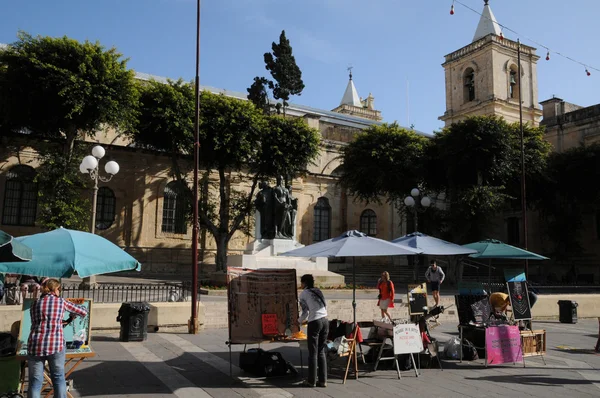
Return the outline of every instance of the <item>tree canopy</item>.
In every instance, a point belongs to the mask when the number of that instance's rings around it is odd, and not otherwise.
[[[370,126],[355,137],[357,138],[342,149],[342,171],[340,182],[346,188],[351,195],[368,202],[373,201],[378,202],[383,198],[390,200],[394,200],[405,197],[410,191],[422,181],[425,150],[429,143],[429,139],[416,133],[412,130],[404,129],[395,123]]]
[[[0,52],[0,128],[4,131],[17,131],[26,130],[40,137],[66,139],[69,153],[78,135],[91,135],[101,129],[102,125],[125,129],[130,127],[135,118],[135,105],[137,101],[133,72],[126,67],[126,60],[113,48],[107,50],[98,43],[80,42],[69,38],[33,37],[25,33],[19,33],[19,40]]]
[[[302,73],[296,62],[290,43],[285,34],[283,29],[279,38],[279,43],[272,42],[272,53],[267,52],[264,55],[265,68],[270,72],[274,81],[261,77],[255,77],[252,86],[247,89],[248,93],[248,99],[261,109],[267,113],[271,113],[271,105],[268,99],[267,85],[273,92],[273,97],[278,100],[282,100],[281,104],[276,102],[275,107],[279,114],[282,109],[285,116],[288,101],[291,95],[301,95],[305,86],[302,80]]]

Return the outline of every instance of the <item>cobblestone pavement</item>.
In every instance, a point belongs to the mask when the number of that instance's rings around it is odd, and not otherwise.
[[[327,388],[305,388],[297,386],[301,379],[293,376],[273,379],[258,379],[241,372],[237,366],[239,352],[245,347],[233,346],[232,365],[233,379],[230,375],[229,353],[226,344],[227,330],[222,329],[203,331],[197,335],[187,335],[183,330],[166,333],[149,334],[147,341],[140,343],[120,343],[116,334],[94,334],[92,345],[97,353],[96,357],[85,361],[73,375],[76,397],[220,397],[340,397],[357,396],[380,397],[386,394],[420,397],[560,397],[600,397],[600,356],[593,352],[598,332],[598,322],[594,320],[581,320],[576,325],[562,324],[555,321],[535,322],[533,327],[546,329],[548,334],[546,365],[538,358],[527,358],[525,369],[521,363],[486,367],[482,360],[471,362],[443,361],[444,370],[434,369],[422,369],[420,378],[415,377],[414,371],[405,372],[399,381],[394,370],[369,371],[369,365],[361,365],[359,380],[349,378],[344,386],[339,375],[341,363],[333,370]],[[263,349],[279,351],[300,369],[300,354],[296,343],[285,345],[272,343],[263,345]],[[457,335],[456,325],[444,324],[433,330],[433,334],[442,343]],[[306,354],[303,358],[306,367]]]

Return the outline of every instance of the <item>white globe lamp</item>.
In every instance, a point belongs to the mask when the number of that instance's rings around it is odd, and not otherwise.
[[[414,187],[411,191],[411,196],[415,197],[419,196],[420,192],[419,189],[415,188]]]
[[[106,163],[105,168],[106,173],[113,175],[115,175],[119,172],[120,168],[117,162],[113,161],[110,161]]]
[[[80,172],[84,174],[88,174],[89,172],[88,170],[84,168],[83,161],[80,165]]]
[[[87,155],[82,161],[82,167],[86,169],[87,170],[91,170],[95,169],[98,165],[98,161],[94,156],[90,155]]]
[[[424,207],[429,207],[431,204],[431,199],[429,197],[425,196],[421,199],[421,205]]]
[[[407,206],[411,207],[415,205],[415,201],[413,197],[409,196],[405,198],[404,203]]]
[[[92,154],[95,158],[99,159],[103,158],[105,154],[105,150],[102,146],[98,145],[96,146],[94,146],[92,150]]]

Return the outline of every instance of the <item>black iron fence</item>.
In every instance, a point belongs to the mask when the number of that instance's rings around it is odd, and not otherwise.
[[[84,298],[91,299],[97,303],[117,303],[135,301],[160,302],[170,302],[187,301],[191,296],[191,285],[186,283],[163,283],[141,284],[122,284],[112,283],[108,284],[104,283],[89,287],[83,287],[78,284],[68,283],[62,285],[62,297],[69,298]],[[0,300],[0,304],[7,304],[7,297],[10,305],[15,294],[21,296],[21,301],[23,296],[18,286],[14,287],[6,286],[4,290],[4,297]],[[27,292],[25,297],[32,297],[33,293]],[[13,293],[8,291],[13,288]]]

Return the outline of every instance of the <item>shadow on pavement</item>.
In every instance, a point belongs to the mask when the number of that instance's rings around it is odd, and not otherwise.
[[[545,375],[506,375],[502,376],[485,376],[474,378],[465,377],[465,380],[483,381],[487,381],[499,383],[530,385],[541,386],[564,385],[574,385],[578,384],[585,385],[593,384],[593,382],[588,380],[582,379],[579,380],[562,378],[553,377]]]

